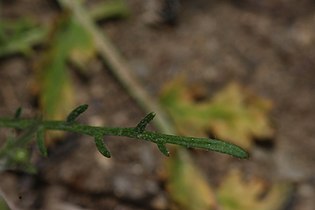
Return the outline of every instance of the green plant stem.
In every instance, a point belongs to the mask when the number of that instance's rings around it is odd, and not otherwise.
[[[224,141],[212,139],[204,138],[187,137],[164,134],[149,131],[145,131],[139,132],[137,128],[138,127],[126,128],[102,127],[92,126],[76,123],[71,123],[63,121],[41,121],[30,119],[18,119],[0,118],[0,127],[6,127],[18,129],[26,129],[31,128],[34,124],[39,123],[40,127],[46,130],[57,130],[73,132],[88,135],[97,138],[101,136],[104,137],[108,135],[115,136],[122,136],[139,139],[143,140],[150,141],[158,145],[170,144],[174,144],[179,145],[190,148],[199,148],[223,153],[231,155],[235,157],[242,158],[248,158],[248,153],[238,146]]]

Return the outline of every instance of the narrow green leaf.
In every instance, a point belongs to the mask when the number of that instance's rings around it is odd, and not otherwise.
[[[37,145],[40,152],[43,156],[47,156],[48,152],[47,153],[47,149],[45,145],[45,131],[43,127],[41,125],[38,130],[36,135]]]
[[[16,111],[14,117],[14,119],[19,119],[21,115],[22,111],[22,109],[20,106]]]
[[[143,132],[150,121],[152,121],[155,116],[155,114],[156,113],[152,112],[148,114],[138,123],[138,124],[135,129],[137,131],[135,132],[141,133]]]
[[[85,105],[81,105],[74,109],[68,116],[66,121],[69,123],[74,122],[78,116],[87,110],[88,106],[87,104],[83,104]]]
[[[49,39],[50,47],[39,60],[39,64],[36,70],[37,83],[40,96],[40,104],[43,111],[43,118],[48,119],[59,120],[63,119],[68,115],[68,111],[72,108],[75,102],[75,96],[73,82],[69,71],[67,67],[67,62],[73,53],[78,56],[79,52],[86,52],[89,50],[83,46],[90,44],[89,38],[78,22],[71,17],[66,16],[61,19],[56,26],[51,35],[51,39]],[[78,59],[83,61],[83,56]]]
[[[160,143],[157,144],[159,151],[160,149],[160,153],[161,152],[166,156],[168,157],[169,156],[169,152],[165,145],[163,144],[158,144]]]
[[[189,148],[197,148],[204,149],[210,151],[214,151],[231,155],[235,157],[243,159],[248,159],[249,155],[245,150],[238,146],[234,144],[225,141],[214,139],[204,138],[188,137],[163,134],[153,133],[149,132],[145,131],[144,133],[146,138],[152,140],[156,143],[159,144],[164,143],[180,145]],[[155,136],[152,138],[152,134]]]
[[[96,136],[95,139],[95,143],[98,150],[101,154],[108,158],[112,157],[111,156],[111,153],[109,151],[106,147],[103,141],[103,137],[101,136]]]

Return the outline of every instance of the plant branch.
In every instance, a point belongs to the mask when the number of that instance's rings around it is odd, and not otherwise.
[[[39,145],[40,151],[45,155],[46,151],[43,139],[43,132],[46,130],[56,130],[73,132],[90,136],[94,138],[97,148],[104,156],[108,157],[112,156],[102,140],[104,137],[109,135],[114,136],[123,136],[138,139],[149,141],[156,144],[161,152],[166,155],[170,154],[164,144],[173,144],[183,146],[189,148],[198,148],[228,154],[240,158],[248,158],[248,153],[238,146],[224,141],[213,139],[204,138],[188,137],[164,134],[145,130],[148,123],[153,119],[155,115],[154,113],[150,113],[139,122],[137,126],[128,128],[100,127],[81,124],[74,121],[49,121],[34,119],[6,118],[0,118],[0,127],[14,128],[29,131],[27,135],[34,134],[39,138],[37,142]],[[69,114],[68,119],[71,116],[76,118],[80,114],[87,109],[87,105],[81,105],[75,109]]]

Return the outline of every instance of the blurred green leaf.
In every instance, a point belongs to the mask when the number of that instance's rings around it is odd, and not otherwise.
[[[0,194],[0,210],[10,210],[10,209],[6,202],[1,196]]]
[[[269,185],[261,179],[255,178],[246,181],[242,180],[240,171],[232,170],[223,180],[218,190],[218,198],[220,209],[225,210],[281,210],[292,192],[292,186],[287,183],[277,183]]]
[[[34,45],[42,43],[47,35],[48,28],[35,22],[28,18],[22,18],[17,20],[4,20],[0,19],[0,57],[7,56],[14,54],[20,53],[25,55],[29,55],[32,51],[32,48]],[[124,0],[111,0],[113,1],[100,2],[95,6],[91,8],[90,13],[93,19],[96,20],[112,18],[126,18],[130,12]],[[78,50],[74,49],[71,53],[71,58],[74,63],[82,70],[90,58],[94,56],[94,50],[92,46],[92,40],[85,35],[80,35],[76,38],[81,39],[81,48],[85,48],[85,50]],[[86,34],[85,32],[82,33]]]
[[[82,73],[85,73],[86,67],[91,60],[95,57],[96,53],[96,49],[94,46],[94,41],[87,31],[83,30],[85,29],[78,24],[77,25],[77,32],[82,34],[77,37],[80,44],[80,47],[73,49],[70,54],[70,58],[72,62],[77,66]],[[110,1],[106,1],[100,2],[96,4],[89,9],[89,13],[94,20],[108,19],[113,18],[126,18],[129,14],[129,10],[124,0],[112,0]],[[76,21],[73,19],[74,23]]]
[[[207,99],[201,102],[194,99],[194,94],[193,89],[188,88],[182,80],[176,80],[166,86],[161,96],[160,100],[162,105],[170,114],[179,132],[184,135],[197,136],[207,136],[211,131],[217,138],[226,140],[248,149],[251,146],[253,137],[266,138],[273,136],[273,132],[268,115],[271,109],[271,102],[254,95],[236,83],[232,83],[219,92],[211,99]]]
[[[23,53],[21,54],[27,55],[32,51],[32,47],[36,44],[38,44],[43,41],[48,31],[43,27],[30,20],[23,18],[25,19],[21,19],[12,21],[6,20],[0,20],[0,57],[6,56],[18,53]]]
[[[175,202],[179,209],[186,210],[208,210],[215,209],[215,197],[209,185],[199,170],[193,163],[188,154],[186,150],[176,150],[175,154],[172,155],[166,162],[166,168],[168,176],[167,188],[171,198]]]
[[[70,60],[82,71],[87,65],[96,55],[96,50],[94,41],[90,34],[75,19],[71,14],[69,14],[61,20],[56,26],[53,33],[51,34],[49,42],[50,44],[50,48],[42,58],[38,67],[38,80],[40,95],[40,103],[44,113],[44,118],[47,118],[55,120],[59,120],[64,119],[69,111],[74,105],[74,96],[75,94],[72,86],[72,82],[67,67],[66,62]],[[106,4],[110,11],[110,8],[117,7],[115,11],[109,14],[108,11],[103,12],[99,11],[98,14],[106,18],[117,13],[122,12],[118,8],[125,10],[126,5],[120,1],[116,1],[99,6],[99,8],[106,7]]]
[[[83,60],[95,53],[93,41],[91,38],[81,26],[70,17],[68,16],[61,20],[51,37],[50,44],[50,48],[43,57],[37,69],[38,75],[38,80],[40,95],[40,103],[44,114],[44,118],[56,120],[60,120],[65,118],[74,105],[75,95],[72,84],[72,81],[66,64],[70,56],[75,57],[80,60]]]
[[[36,173],[36,169],[34,165],[31,163],[30,158],[30,153],[29,149],[27,145],[34,137],[37,131],[38,126],[38,122],[36,120],[35,123],[21,133],[19,136],[11,135],[8,137],[5,143],[0,149],[0,171],[3,171],[11,169],[12,170],[20,170],[31,174]]]
[[[71,22],[68,29],[68,33],[69,34],[65,35],[71,43],[69,43],[69,52],[68,56],[72,63],[82,71],[85,71],[88,64],[96,55],[96,49],[94,43],[94,41],[90,34],[78,23],[73,19],[75,18],[71,17]]]

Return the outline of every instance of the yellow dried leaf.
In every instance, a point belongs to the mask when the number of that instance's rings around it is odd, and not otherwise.
[[[173,153],[166,163],[168,176],[167,189],[172,199],[175,203],[178,208],[182,210],[209,210],[214,209],[215,205],[215,198],[212,190],[199,170],[193,163],[188,154],[186,150],[181,150],[177,149],[174,155]]]
[[[283,206],[289,197],[292,191],[292,186],[287,183],[275,183],[269,186],[264,180],[257,178],[253,178],[246,181],[242,180],[240,171],[232,170],[225,178],[219,188],[217,192],[217,196],[220,208],[220,209],[225,210],[280,210]]]
[[[211,132],[218,138],[226,140],[234,143],[248,149],[251,147],[253,137],[265,139],[272,137],[273,132],[268,115],[272,107],[271,102],[265,99],[259,97],[248,91],[236,83],[232,83],[216,94],[212,99],[208,99],[200,102],[196,102],[193,97],[194,93],[182,80],[176,80],[164,88],[160,100],[162,105],[170,114],[179,132],[184,135],[201,136],[207,136]]]

